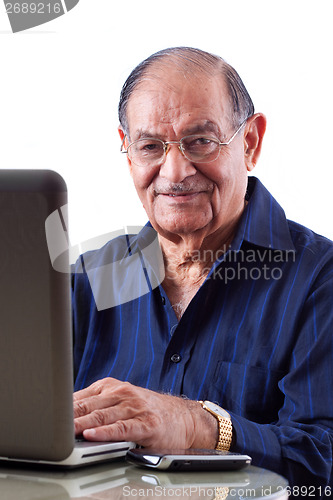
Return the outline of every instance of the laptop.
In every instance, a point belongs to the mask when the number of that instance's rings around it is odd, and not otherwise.
[[[122,457],[136,444],[128,442],[115,442],[101,443],[82,441],[76,443],[74,434],[73,411],[73,379],[69,255],[61,255],[61,265],[52,263],[48,247],[52,241],[52,234],[46,238],[45,222],[51,214],[59,212],[59,219],[65,224],[61,210],[67,203],[67,188],[60,174],[47,170],[0,170],[0,413],[0,460],[33,464],[44,464],[66,467],[75,467]],[[64,225],[64,234],[68,231]]]

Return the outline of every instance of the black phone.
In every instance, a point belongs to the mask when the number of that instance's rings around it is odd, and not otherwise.
[[[178,471],[210,471],[237,470],[241,469],[251,464],[251,457],[247,455],[232,452],[207,449],[174,449],[172,450],[162,449],[136,448],[128,451],[126,455],[126,460],[135,465],[161,470]]]

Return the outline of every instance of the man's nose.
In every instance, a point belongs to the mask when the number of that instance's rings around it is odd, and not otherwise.
[[[160,168],[159,175],[167,179],[171,182],[176,183],[182,182],[185,178],[191,176],[195,174],[197,170],[190,160],[187,159],[176,145],[176,144],[169,146],[166,155],[165,161]]]

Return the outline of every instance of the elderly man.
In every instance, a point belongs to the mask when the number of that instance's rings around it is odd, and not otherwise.
[[[150,221],[138,235],[120,237],[80,259],[73,276],[76,391],[74,398],[76,432],[91,440],[132,440],[143,446],[166,448],[216,448],[249,453],[255,464],[283,473],[293,485],[306,485],[319,488],[331,483],[332,466],[333,410],[332,398],[333,372],[332,354],[333,350],[333,244],[326,239],[295,223],[286,220],[283,210],[258,180],[248,176],[258,161],[266,124],[265,116],[254,111],[252,102],[237,72],[219,57],[196,49],[183,47],[165,50],[153,55],[134,69],[123,87],[119,108],[120,123],[119,132],[135,187]],[[147,229],[157,235],[164,262],[163,280],[133,299],[116,303],[111,307],[97,308],[92,290],[102,273],[93,274],[108,263],[138,254],[145,273],[149,266],[143,257],[141,239],[145,241]],[[117,289],[129,289],[135,281],[129,272]]]

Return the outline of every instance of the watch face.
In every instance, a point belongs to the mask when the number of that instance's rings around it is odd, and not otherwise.
[[[204,401],[204,404],[212,411],[221,417],[230,419],[230,416],[226,411],[216,404],[209,401]]]

